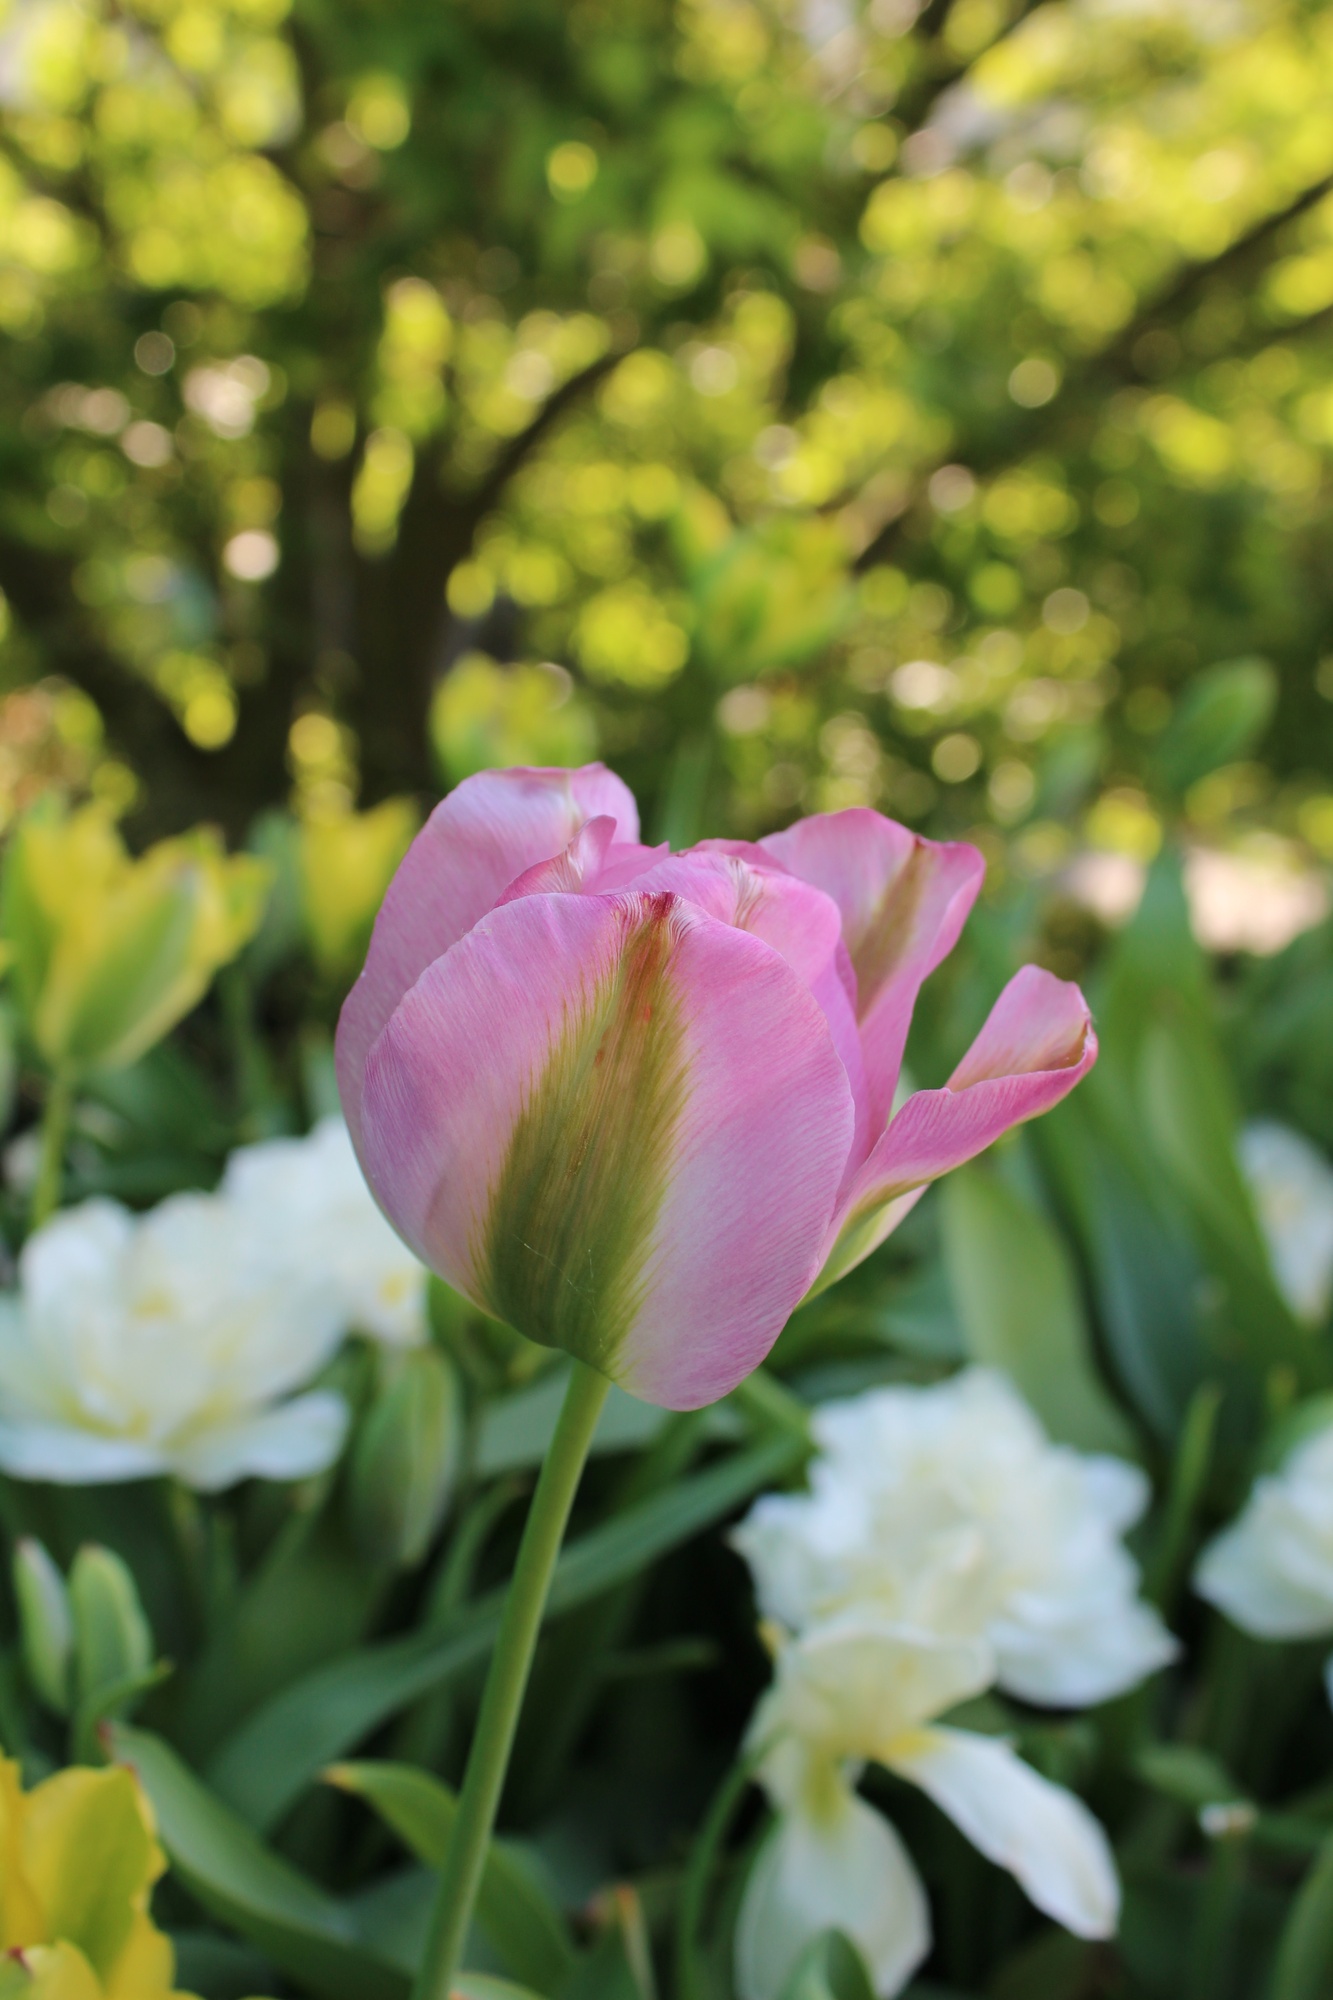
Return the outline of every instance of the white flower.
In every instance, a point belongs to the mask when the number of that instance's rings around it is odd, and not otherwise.
[[[1324,1322],[1333,1296],[1333,1169],[1318,1148],[1297,1131],[1273,1121],[1257,1121],[1244,1128],[1238,1146],[1241,1167],[1250,1186],[1279,1287],[1297,1316],[1315,1325]]]
[[[306,1138],[267,1141],[241,1148],[229,1160],[221,1190],[245,1212],[249,1228],[272,1245],[272,1255],[286,1254],[302,1267],[313,1266],[334,1279],[342,1299],[345,1331],[359,1331],[391,1345],[416,1344],[426,1334],[426,1272],[385,1219],[366,1185],[343,1120],[337,1116],[322,1120]]]
[[[1265,1639],[1295,1639],[1333,1634],[1333,1424],[1298,1444],[1276,1474],[1259,1478],[1240,1517],[1205,1548],[1194,1576],[1195,1589],[1245,1631]],[[1326,1681],[1333,1701],[1333,1659],[1326,1669]]]
[[[930,1923],[923,1887],[893,1828],[854,1791],[864,1761],[877,1762],[925,1790],[984,1855],[1013,1874],[1037,1906],[1082,1937],[1108,1937],[1118,1922],[1119,1886],[1108,1843],[1098,1822],[1074,1795],[1040,1777],[1001,1740],[934,1724],[932,1719],[991,1683],[995,1663],[984,1640],[936,1638],[873,1616],[847,1615],[780,1646],[774,1684],[755,1713],[748,1740],[760,1753],[758,1775],[779,1815],[756,1859],[745,1891],[736,1931],[736,1982],[740,2000],[776,2000],[801,1952],[822,1930],[837,1927],[857,1943],[879,1996],[897,1994],[930,1948]]]
[[[1118,1538],[1145,1509],[1149,1486],[1139,1469],[1121,1460],[1051,1445],[1019,1394],[998,1374],[974,1368],[934,1387],[892,1387],[822,1406],[812,1420],[817,1446],[807,1494],[767,1496],[756,1505],[733,1539],[754,1572],[762,1612],[790,1633],[846,1611],[865,1611],[944,1636],[987,1639],[1002,1688],[1042,1704],[1083,1705],[1119,1694],[1174,1657],[1177,1647],[1155,1612],[1137,1596],[1138,1570]]]
[[[170,1472],[198,1489],[215,1490],[250,1474],[283,1480],[307,1476],[328,1466],[342,1445],[348,1414],[340,1396],[321,1390],[284,1400],[311,1377],[339,1344],[344,1330],[336,1289],[315,1269],[295,1281],[288,1261],[269,1256],[233,1203],[214,1196],[184,1194],[170,1198],[142,1219],[110,1200],[94,1199],[57,1216],[29,1240],[19,1259],[19,1293],[0,1301],[0,1467],[17,1477],[71,1484],[131,1479]]]

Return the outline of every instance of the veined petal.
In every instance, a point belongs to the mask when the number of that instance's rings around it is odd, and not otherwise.
[[[634,886],[646,894],[668,889],[724,923],[749,932],[776,950],[809,989],[825,1016],[835,1047],[846,1069],[857,1120],[848,1159],[855,1164],[863,1155],[869,1129],[869,1109],[857,1023],[843,974],[844,957],[839,911],[830,897],[794,876],[770,866],[755,866],[748,856],[716,847],[710,851],[693,851],[658,862],[637,879]]]
[[[822,1289],[871,1253],[897,1225],[925,1185],[977,1155],[1009,1129],[1054,1107],[1082,1079],[1096,1059],[1097,1043],[1088,1007],[1078,987],[1034,966],[1025,967],[1009,981],[973,1045],[944,1088],[914,1093],[892,1121],[842,1199],[817,1288]]]
[[[777,2000],[801,1954],[824,1930],[838,1928],[861,1950],[880,2000],[898,1993],[930,1948],[929,1912],[921,1882],[895,1830],[871,1807],[839,1784],[840,1797],[827,1814],[815,1817],[796,1812],[781,1816],[760,1849],[750,1873],[736,1925],[735,1970],[738,2000]]]
[[[847,1079],[816,1001],[779,955],[753,936],[715,921],[673,894],[617,896],[534,895],[497,908],[421,976],[388,1023],[367,1060],[363,1141],[369,1176],[399,1232],[457,1289],[533,1338],[569,1350],[652,1402],[691,1409],[721,1397],[762,1360],[812,1276],[840,1182],[854,1116]]]
[[[346,1434],[350,1414],[342,1397],[332,1391],[316,1390],[273,1408],[200,1430],[193,1438],[171,1449],[171,1468],[186,1483],[202,1491],[218,1491],[248,1477],[287,1481],[311,1477],[327,1468],[337,1458]]]
[[[1098,1939],[1114,1934],[1119,1916],[1120,1888],[1110,1846],[1100,1824],[1078,1797],[1035,1773],[1003,1740],[936,1726],[907,1736],[882,1760],[901,1775],[920,1786],[986,1857],[1013,1874],[1035,1905],[1078,1936]]]
[[[527,869],[511,883],[497,901],[498,905],[535,893],[608,893],[628,885],[669,854],[668,846],[651,847],[636,842],[616,841],[617,823],[608,813],[587,821],[562,852]]]
[[[562,854],[584,823],[603,815],[612,818],[620,840],[638,842],[638,812],[629,789],[603,766],[595,763],[577,770],[524,768],[479,773],[461,782],[444,800],[411,845],[391,883],[377,919],[365,965],[342,1010],[337,1037],[338,1084],[347,1121],[359,1147],[364,1064],[369,1050],[403,995],[430,964],[470,930],[518,876],[536,864]]]
[[[760,843],[795,875],[827,892],[837,903],[856,981],[857,1004],[870,1100],[870,1133],[881,1132],[891,1109],[916,998],[923,981],[952,949],[981,886],[986,863],[977,849],[964,843],[938,844],[867,808],[809,817]]]

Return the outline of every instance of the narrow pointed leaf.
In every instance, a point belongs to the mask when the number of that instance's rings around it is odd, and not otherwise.
[[[566,1922],[522,1855],[508,1842],[497,1839],[490,1843],[476,1908],[476,1917],[494,1950],[518,1980],[549,1992],[571,1973],[575,1952]],[[457,1811],[457,1794],[430,1773],[402,1764],[363,1762],[333,1766],[326,1776],[339,1788],[365,1800],[421,1861],[434,1870],[441,1867]]]

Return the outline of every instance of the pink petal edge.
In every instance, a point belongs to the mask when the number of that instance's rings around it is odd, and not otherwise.
[[[350,1131],[359,1151],[364,1067],[372,1045],[403,996],[429,964],[466,934],[522,872],[563,853],[582,826],[601,815],[612,818],[619,840],[638,842],[638,809],[627,786],[599,762],[576,769],[524,767],[479,773],[462,781],[446,796],[417,836],[392,880],[376,922],[364,969],[344,1004],[335,1041],[339,1090]]]
[[[805,818],[760,843],[764,850],[792,873],[831,894],[841,910],[844,936],[856,977],[856,1000],[869,1098],[868,1130],[871,1141],[883,1130],[891,1110],[916,999],[923,982],[953,949],[981,886],[986,863],[977,849],[965,843],[934,843],[867,807]]]
[[[822,1289],[878,1247],[932,1181],[979,1154],[1006,1131],[1055,1107],[1077,1084],[1097,1060],[1097,1041],[1087,1003],[1078,987],[1030,964],[1009,980],[980,1033],[944,1088],[914,1093],[895,1116],[843,1198],[826,1246],[826,1261],[816,1289]]]

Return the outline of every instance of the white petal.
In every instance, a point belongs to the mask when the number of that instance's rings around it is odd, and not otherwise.
[[[1333,1630],[1333,1589],[1322,1588],[1319,1570],[1308,1558],[1323,1551],[1302,1547],[1309,1539],[1292,1513],[1280,1480],[1261,1480],[1241,1517],[1205,1548],[1194,1575],[1194,1588],[1244,1630],[1264,1638],[1294,1638],[1316,1636]]]
[[[929,1915],[921,1883],[894,1829],[877,1813],[847,1790],[832,1812],[815,1817],[797,1813],[781,1816],[759,1851],[747,1883],[735,1933],[735,1969],[738,2000],[776,2000],[801,1953],[821,1932],[835,1928],[845,1933],[861,1951],[880,2000],[899,1992],[930,1947]]]
[[[1116,1534],[1122,1533],[1135,1524],[1147,1510],[1151,1497],[1151,1483],[1142,1468],[1122,1458],[1104,1454],[1082,1455],[1080,1468],[1084,1492],[1090,1506]]]
[[[916,1731],[883,1760],[903,1776],[920,1785],[982,1853],[1014,1875],[1035,1905],[1080,1937],[1099,1938],[1113,1935],[1118,1922],[1120,1891],[1114,1861],[1103,1828],[1078,1798],[1034,1772],[1005,1742],[946,1727]]]
[[[204,1429],[172,1450],[172,1468],[184,1482],[200,1490],[216,1491],[248,1476],[284,1481],[309,1477],[326,1469],[338,1455],[346,1434],[349,1413],[343,1399],[331,1391],[315,1391],[271,1410]]]
[[[1115,1593],[1103,1605],[1045,1629],[1002,1619],[992,1624],[991,1637],[996,1649],[999,1685],[1024,1700],[1043,1706],[1077,1707],[1097,1705],[1131,1688],[1179,1656],[1179,1644],[1150,1605]]]
[[[68,1485],[115,1483],[160,1475],[168,1469],[166,1460],[155,1447],[56,1422],[26,1422],[19,1420],[0,1422],[0,1469],[18,1479]]]
[[[994,1656],[983,1641],[940,1638],[866,1614],[850,1613],[817,1627],[779,1648],[774,1681],[757,1708],[749,1733],[751,1743],[774,1745],[764,1767],[766,1782],[780,1787],[784,1802],[791,1802],[785,1773],[791,1762],[790,1745],[799,1745],[803,1755],[831,1761],[880,1757],[882,1748],[987,1687],[994,1680]]]

